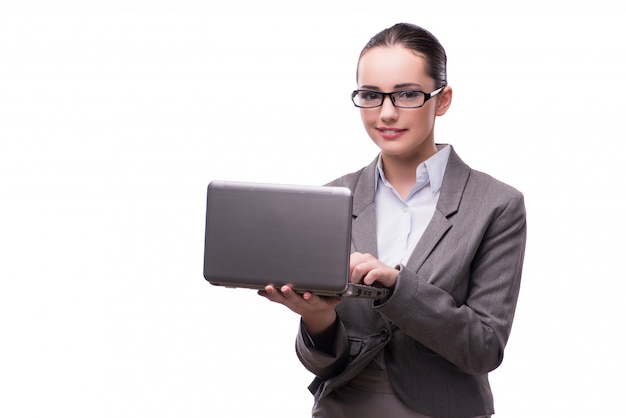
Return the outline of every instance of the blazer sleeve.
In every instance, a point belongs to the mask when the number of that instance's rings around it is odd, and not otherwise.
[[[526,238],[526,213],[522,194],[512,188],[496,184],[496,188],[486,195],[475,194],[468,199],[476,199],[464,207],[450,220],[452,225],[423,263],[414,270],[402,265],[394,291],[387,300],[373,304],[375,308],[416,342],[417,349],[430,350],[446,359],[463,372],[474,375],[484,374],[498,367],[502,361],[504,349],[510,333],[519,291]]]
[[[335,335],[333,353],[327,353],[316,348],[313,342],[301,321],[299,331],[296,340],[296,352],[299,359],[306,369],[315,375],[323,379],[329,378],[339,374],[344,370],[348,362],[349,352],[348,339],[346,330],[342,322],[338,319],[336,333]]]

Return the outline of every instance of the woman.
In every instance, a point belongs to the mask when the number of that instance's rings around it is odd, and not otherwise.
[[[445,115],[452,101],[452,89],[447,84],[445,51],[436,38],[426,30],[410,24],[398,24],[375,35],[361,52],[357,69],[357,87],[352,100],[359,109],[366,132],[380,149],[380,155],[366,168],[333,181],[330,185],[350,187],[354,195],[353,248],[350,263],[350,281],[387,287],[392,291],[385,300],[325,298],[309,293],[300,296],[287,286],[278,289],[268,286],[260,295],[286,306],[302,317],[296,348],[300,360],[316,377],[310,388],[315,397],[313,417],[482,417],[495,413],[487,373],[499,366],[511,328],[520,284],[526,236],[525,209],[521,193],[483,173],[470,169],[449,145],[436,144],[434,130],[436,117]]]

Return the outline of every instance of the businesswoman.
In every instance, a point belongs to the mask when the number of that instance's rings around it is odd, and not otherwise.
[[[269,286],[259,293],[271,301],[283,304],[302,317],[295,350],[303,365],[316,376],[309,388],[314,395],[313,417],[484,417],[495,413],[487,374],[500,365],[510,332],[519,291],[526,237],[526,218],[522,194],[515,189],[467,166],[450,145],[435,143],[435,121],[449,109],[453,95],[447,79],[445,50],[431,33],[413,24],[397,24],[375,35],[362,50],[357,65],[357,88],[352,95],[353,104],[359,108],[366,132],[381,153],[365,168],[333,181],[330,185],[350,187],[354,196],[352,253],[350,263],[350,282],[381,285],[392,290],[384,300],[325,298],[309,293],[300,296],[287,286],[277,289]]]

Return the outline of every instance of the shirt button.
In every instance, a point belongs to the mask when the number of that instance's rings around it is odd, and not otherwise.
[[[402,211],[405,213],[407,213],[409,209],[407,208],[409,207],[404,206],[406,207],[403,207]]]

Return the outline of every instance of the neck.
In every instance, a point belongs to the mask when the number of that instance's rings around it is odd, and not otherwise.
[[[437,148],[433,143],[433,147],[429,148],[427,152],[423,152],[408,158],[401,156],[385,154],[381,154],[382,164],[386,179],[403,198],[407,198],[406,197],[416,182],[416,171],[418,166],[437,152]]]

